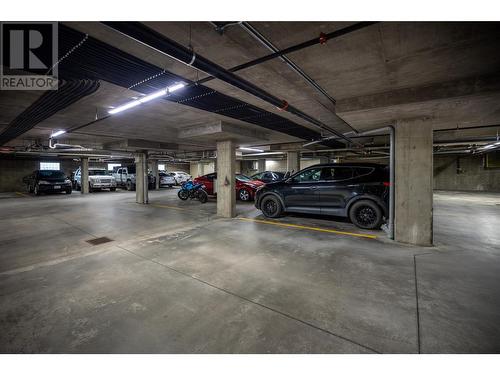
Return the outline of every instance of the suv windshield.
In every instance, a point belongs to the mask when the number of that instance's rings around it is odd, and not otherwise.
[[[251,181],[253,180],[249,177],[245,175],[239,174],[237,174],[236,177],[237,180],[245,182],[247,181]]]
[[[40,171],[39,172],[39,177],[44,178],[64,178],[65,176],[63,172],[62,171],[50,170],[42,170]]]
[[[108,175],[108,171],[107,170],[103,170],[95,169],[94,170],[90,169],[89,171],[89,175]]]

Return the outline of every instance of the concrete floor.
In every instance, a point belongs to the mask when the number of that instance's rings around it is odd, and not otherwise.
[[[174,189],[150,192],[150,206],[136,205],[134,193],[124,191],[95,193],[87,196],[78,194],[35,197],[12,194],[0,196],[0,353],[423,353],[500,353],[500,194],[435,193],[435,248],[421,248],[393,243],[385,239],[384,233],[360,231],[344,220],[337,222],[322,217],[288,216],[279,222],[358,234],[377,235],[375,239],[290,226],[284,227],[243,219],[263,219],[251,204],[238,203],[236,220],[220,219],[215,216],[215,200],[202,205],[195,201],[181,202]],[[93,246],[85,241],[102,236],[108,236],[113,242]]]

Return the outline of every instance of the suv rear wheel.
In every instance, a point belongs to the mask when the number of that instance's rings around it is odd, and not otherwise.
[[[382,223],[383,217],[381,208],[374,202],[370,200],[361,200],[354,203],[351,207],[349,211],[349,217],[352,222],[358,227],[364,229],[379,229]]]
[[[279,199],[276,197],[272,195],[268,195],[262,199],[260,206],[261,210],[266,217],[272,218],[276,218],[282,215],[283,209],[282,205]]]

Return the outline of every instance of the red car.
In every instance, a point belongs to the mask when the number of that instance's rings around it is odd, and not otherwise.
[[[236,188],[237,198],[243,201],[249,201],[254,199],[256,189],[265,184],[262,182],[257,180],[253,180],[245,175],[240,174],[236,174]],[[214,190],[214,182],[217,177],[217,173],[213,173],[201,176],[194,179],[194,183],[201,183],[205,185],[206,189],[205,189],[209,195],[215,195]]]

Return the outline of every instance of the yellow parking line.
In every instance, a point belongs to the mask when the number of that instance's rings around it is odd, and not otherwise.
[[[254,222],[273,225],[298,229],[303,229],[316,231],[330,233],[366,238],[375,239],[378,237],[375,235],[368,234],[364,234],[349,232],[341,231],[317,227],[306,226],[293,224],[274,222],[276,221],[271,221],[255,219],[245,218],[237,218],[238,220]]]
[[[154,204],[150,204],[150,206],[162,208],[167,208],[177,210],[189,210],[184,208],[179,207],[166,205]]]
[[[17,195],[25,197],[30,197],[28,195],[20,192],[15,192],[16,195],[17,193]]]

